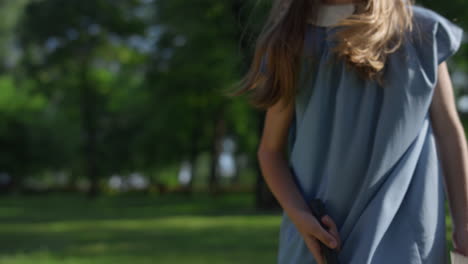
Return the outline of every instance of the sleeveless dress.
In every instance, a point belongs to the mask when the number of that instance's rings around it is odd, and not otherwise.
[[[322,199],[329,214],[337,225],[342,243],[339,259],[341,264],[447,264],[448,256],[446,241],[443,173],[437,151],[429,113],[429,109],[437,78],[438,65],[456,52],[460,48],[463,32],[461,28],[438,13],[422,6],[413,5],[415,28],[408,40],[398,51],[389,56],[385,73],[387,83],[382,87],[375,82],[363,80],[354,72],[345,67],[343,62],[333,60],[334,56],[330,49],[335,43],[326,38],[337,29],[309,24],[306,32],[304,54],[316,54],[315,60],[302,60],[298,93],[296,98],[294,119],[289,131],[288,144],[288,162],[294,179],[307,202],[316,197]],[[277,264],[317,264],[288,215],[283,210],[279,234]]]

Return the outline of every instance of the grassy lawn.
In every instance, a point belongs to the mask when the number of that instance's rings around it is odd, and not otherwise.
[[[103,264],[136,263],[247,263],[274,263],[280,217],[278,213],[257,213],[251,206],[253,196],[245,195],[225,195],[216,200],[206,195],[201,195],[191,198],[180,195],[172,195],[164,197],[137,195],[122,197],[102,197],[92,202],[78,195],[61,195],[38,197],[12,197],[0,198],[0,264],[45,264],[66,263],[73,264],[96,263]]]
[[[253,197],[249,194],[230,194],[214,199],[207,195],[198,195],[192,198],[179,195],[169,195],[164,197],[137,195],[101,197],[93,201],[76,194],[22,197],[0,197],[0,264],[83,264],[87,263],[112,264],[128,263],[132,264],[149,263],[167,264],[176,263],[206,264],[243,263],[275,263],[280,213],[256,212],[252,206]],[[451,221],[447,217],[447,243],[451,247],[450,239]]]

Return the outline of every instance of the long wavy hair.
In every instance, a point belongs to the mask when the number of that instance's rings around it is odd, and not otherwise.
[[[307,22],[317,18],[316,7],[323,1],[319,0],[275,0],[267,20],[255,43],[255,50],[249,70],[235,86],[239,89],[229,93],[230,97],[248,93],[248,102],[257,109],[266,109],[282,99],[286,104],[293,103],[297,90],[296,85],[302,53]],[[403,42],[407,31],[411,31],[413,27],[412,19],[413,13],[412,8],[413,0],[357,0],[355,13],[333,26],[341,28],[333,36],[337,42],[332,51],[348,65],[353,67],[362,78],[376,80],[379,84],[383,84],[383,71],[386,63],[387,55],[397,50]]]

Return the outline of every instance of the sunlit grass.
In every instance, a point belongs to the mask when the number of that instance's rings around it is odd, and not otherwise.
[[[275,263],[280,216],[279,212],[258,212],[253,207],[253,194],[229,194],[215,199],[207,195],[199,195],[192,197],[180,195],[171,195],[163,197],[138,195],[107,197],[101,197],[93,201],[79,195],[61,195],[34,197],[0,197],[0,264],[80,264],[97,263],[101,264],[178,263],[204,264],[217,263]],[[452,224],[446,206],[447,244],[451,250],[451,232]]]
[[[280,222],[279,213],[258,213],[251,207],[252,195],[227,195],[216,200],[207,196],[198,196],[193,198],[182,196],[160,198],[148,196],[118,197],[103,197],[94,202],[77,196],[66,196],[23,198],[7,198],[0,202],[0,264],[45,263],[49,264],[62,263],[78,264],[95,263],[242,263],[275,263],[278,229]]]

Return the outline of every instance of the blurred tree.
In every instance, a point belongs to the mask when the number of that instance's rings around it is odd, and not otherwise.
[[[225,121],[225,109],[228,101],[220,93],[222,89],[233,82],[236,78],[236,68],[239,63],[239,59],[235,52],[236,47],[233,33],[235,29],[235,21],[230,9],[229,2],[223,2],[207,0],[190,3],[186,1],[155,1],[157,12],[154,23],[161,26],[162,32],[153,56],[160,60],[149,69],[149,80],[155,88],[154,93],[155,98],[167,99],[160,102],[160,107],[171,113],[170,115],[158,114],[157,118],[170,125],[172,131],[154,131],[168,144],[159,147],[160,155],[164,154],[170,159],[179,160],[181,151],[186,154],[191,163],[194,164],[197,156],[204,151],[210,151],[211,159],[209,182],[210,190],[217,192],[217,162],[220,151],[221,141],[226,132]]]
[[[114,117],[117,108],[126,104],[116,105],[116,101],[120,100],[124,90],[133,88],[138,81],[139,74],[134,70],[129,75],[125,65],[141,63],[142,59],[136,50],[131,50],[126,43],[127,39],[143,34],[145,25],[135,13],[142,2],[134,0],[121,1],[103,0],[72,0],[65,2],[58,0],[48,0],[46,1],[35,1],[28,4],[18,29],[20,44],[24,52],[22,63],[24,76],[31,76],[36,82],[42,93],[73,123],[73,120],[80,120],[81,135],[61,135],[62,139],[78,142],[82,147],[84,166],[84,173],[90,181],[90,196],[98,194],[99,177],[128,165],[126,161],[129,156],[125,141],[116,142],[114,135],[115,131],[124,120]],[[115,153],[120,154],[120,158],[116,159]],[[120,74],[125,74],[126,79],[120,77]],[[124,128],[117,132],[125,132]]]
[[[55,146],[51,141],[47,142],[39,139],[42,135],[49,134],[51,130],[44,122],[40,122],[35,116],[42,111],[46,103],[45,98],[32,92],[33,88],[32,83],[25,81],[20,81],[14,78],[14,68],[20,52],[15,45],[15,25],[23,10],[26,0],[20,0],[16,1],[0,1],[0,12],[3,22],[0,26],[0,138],[0,144],[2,148],[0,155],[0,173],[6,173],[12,177],[12,182],[11,187],[21,187],[24,176],[32,172],[41,171],[47,164],[51,166],[57,165],[53,161],[48,159],[41,155],[41,150],[46,150]]]
[[[259,114],[249,107],[243,99],[226,98],[223,94],[224,90],[238,80],[248,67],[247,62],[251,54],[250,39],[245,37],[244,33],[249,33],[251,38],[259,28],[260,16],[249,22],[250,11],[256,4],[248,1],[232,0],[223,2],[206,0],[190,3],[186,1],[176,0],[172,1],[155,1],[157,12],[155,23],[161,26],[161,36],[153,55],[159,60],[149,70],[149,79],[155,89],[155,98],[167,98],[161,107],[172,113],[168,115],[158,114],[160,119],[168,118],[164,124],[170,124],[176,132],[172,135],[160,131],[160,137],[166,139],[168,149],[162,148],[158,150],[165,154],[174,153],[173,159],[180,159],[178,151],[183,150],[183,153],[188,153],[188,158],[194,165],[197,155],[206,151],[210,153],[211,158],[208,185],[213,193],[217,192],[219,183],[218,164],[222,141],[228,135],[234,137],[240,153],[248,153],[250,160],[256,161],[255,151],[258,140],[258,131]],[[266,10],[263,5],[255,10],[261,13]],[[176,134],[178,130],[186,133]],[[253,166],[258,167],[255,161]]]

